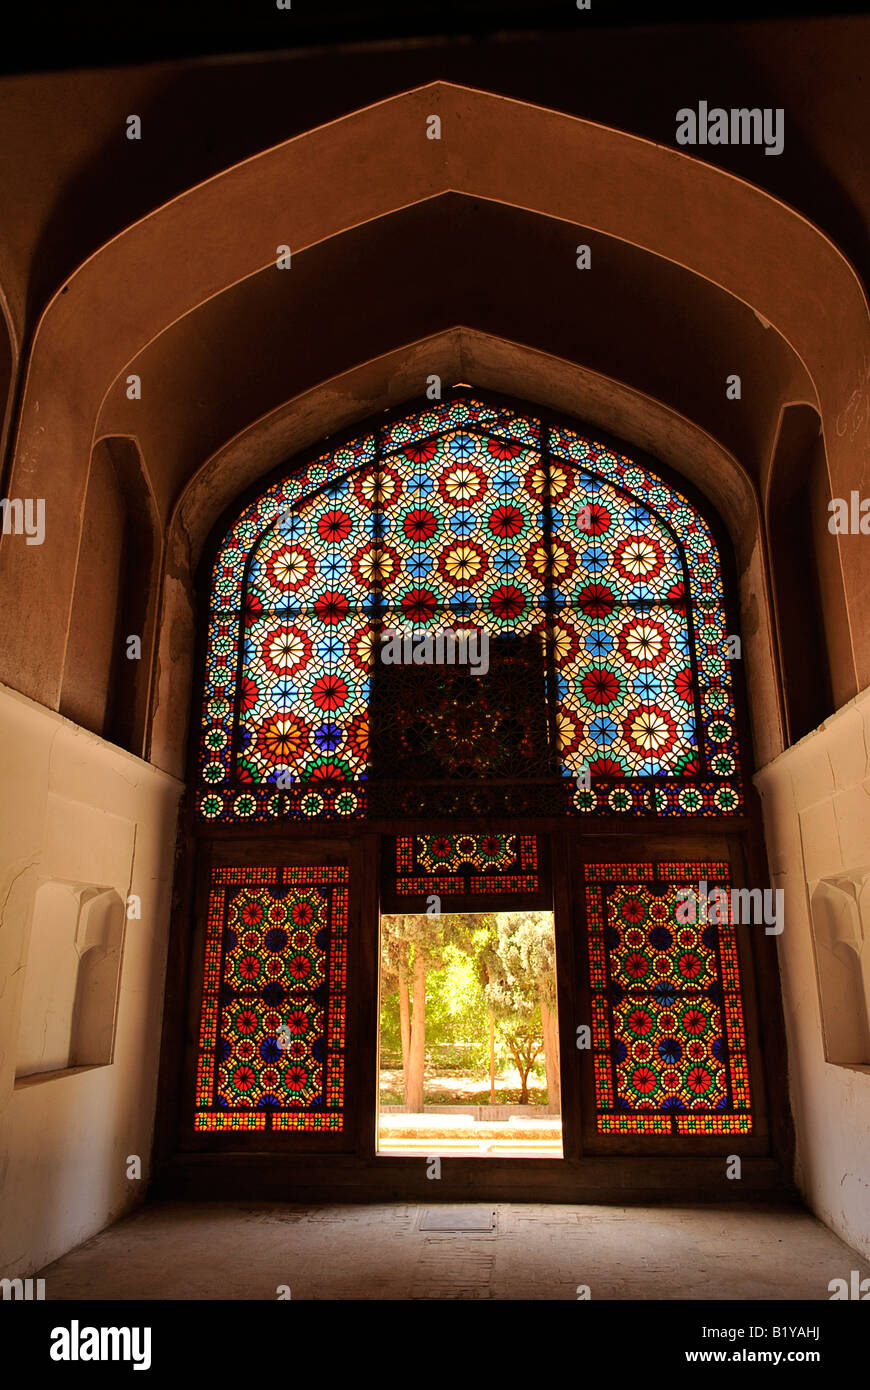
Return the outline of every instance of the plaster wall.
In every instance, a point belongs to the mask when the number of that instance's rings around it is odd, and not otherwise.
[[[870,947],[870,916],[866,893],[860,896],[870,862],[870,692],[866,690],[757,774],[755,782],[761,794],[772,883],[785,891],[785,927],[778,941],[790,1070],[789,1084],[796,1134],[796,1181],[808,1205],[840,1236],[866,1256],[870,1250],[870,1065],[837,1065],[826,1060],[811,907],[814,892],[823,880],[855,883],[863,913],[860,928],[865,959]]]
[[[0,686],[0,874],[0,1276],[27,1276],[134,1207],[145,1194],[153,1127],[176,818],[181,783],[6,687]],[[114,891],[126,905],[130,894],[141,899],[141,917],[125,920],[111,1062],[14,1079],[35,897],[39,888],[49,882],[97,886]],[[127,1155],[142,1157],[142,1179],[127,1180]]]

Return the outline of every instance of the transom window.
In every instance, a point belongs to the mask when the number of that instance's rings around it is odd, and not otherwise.
[[[478,722],[487,723],[485,689],[491,706],[506,707],[490,680],[505,679],[511,643],[540,645],[538,668],[514,661],[515,669],[537,670],[528,698],[546,711],[548,737],[538,760],[545,800],[513,800],[513,809],[588,815],[718,816],[739,813],[742,799],[720,559],[709,526],[691,502],[663,478],[578,429],[459,390],[448,398],[356,435],[275,481],[241,512],[218,549],[212,575],[197,797],[199,816],[209,822],[238,823],[365,816],[374,806],[370,739],[375,668],[385,634],[486,634],[499,654],[490,674],[469,674],[482,694]],[[504,742],[516,737],[517,720],[502,719]],[[444,700],[459,700],[455,679]],[[507,765],[494,749],[492,769]]]

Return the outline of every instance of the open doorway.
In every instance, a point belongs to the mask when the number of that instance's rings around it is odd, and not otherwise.
[[[476,912],[472,913],[382,914],[380,928],[379,1089],[377,1152],[382,1155],[559,1158],[563,1157],[554,921],[551,911]]]

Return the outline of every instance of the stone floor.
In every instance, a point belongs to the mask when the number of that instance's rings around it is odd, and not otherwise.
[[[579,1285],[588,1285],[592,1299],[752,1299],[828,1300],[830,1279],[870,1275],[870,1266],[813,1217],[799,1210],[762,1207],[629,1207],[509,1204],[320,1206],[159,1203],[147,1206],[42,1270],[48,1300],[276,1299],[279,1285],[289,1286],[293,1300],[577,1299]],[[445,1222],[464,1229],[444,1231]]]

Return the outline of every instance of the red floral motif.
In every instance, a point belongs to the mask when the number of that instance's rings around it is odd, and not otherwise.
[[[493,591],[489,598],[490,609],[497,618],[512,621],[519,617],[526,605],[526,596],[520,588],[511,584],[503,584]]]
[[[266,719],[256,730],[256,748],[266,762],[275,767],[290,767],[296,762],[308,745],[310,729],[306,723],[295,716],[282,714]]]
[[[417,508],[407,513],[403,521],[403,529],[405,536],[415,542],[421,542],[427,540],[433,536],[437,528],[437,521],[434,513],[425,509]]]
[[[346,595],[339,592],[329,591],[319,595],[314,604],[314,615],[323,623],[327,625],[334,625],[343,621],[347,616],[349,609],[349,601]]]
[[[405,446],[402,451],[409,461],[417,465],[427,462],[434,457],[437,447],[437,442],[434,438],[425,441]]]
[[[489,519],[489,529],[501,539],[514,537],[523,529],[524,523],[522,512],[515,506],[504,503],[493,511]]]
[[[704,1032],[707,1026],[707,1018],[703,1013],[695,1009],[689,1009],[682,1016],[681,1021],[681,1025],[684,1031],[692,1036],[696,1036]]]
[[[257,686],[253,680],[246,676],[241,681],[239,698],[240,710],[247,712],[256,704],[259,697],[259,691]]]
[[[312,768],[307,780],[321,788],[325,786],[332,786],[343,784],[347,781],[347,772],[341,764],[331,761],[322,761]]]
[[[644,705],[631,710],[625,719],[623,725],[624,737],[630,748],[646,757],[654,756],[660,758],[672,748],[676,737],[676,725],[668,712],[656,706]]]
[[[690,1090],[697,1094],[702,1094],[709,1090],[712,1083],[712,1078],[710,1072],[704,1067],[698,1066],[691,1068],[687,1076],[687,1084]]]
[[[678,962],[678,969],[684,978],[694,980],[700,975],[703,969],[703,965],[701,960],[698,955],[693,952],[689,952],[680,956]]]
[[[581,692],[588,703],[598,706],[611,705],[619,696],[621,689],[621,684],[617,676],[612,672],[604,668],[595,668],[584,675],[581,682]]]
[[[664,555],[661,547],[654,537],[647,535],[626,537],[618,543],[613,558],[614,566],[623,577],[632,582],[651,580],[662,568],[664,561]]]
[[[653,1020],[650,1014],[645,1010],[641,1008],[635,1008],[630,1011],[626,1020],[626,1025],[629,1030],[640,1035],[648,1034],[653,1026]]]
[[[491,456],[500,461],[509,460],[515,458],[521,454],[525,446],[520,443],[505,441],[497,439],[490,439],[487,444],[487,449]]]
[[[350,516],[345,512],[337,510],[331,510],[321,514],[317,522],[317,530],[320,537],[329,544],[335,544],[345,540],[352,530],[352,522]]]
[[[271,629],[264,638],[260,648],[262,660],[268,670],[283,675],[298,669],[307,663],[311,655],[312,648],[310,639],[305,631],[290,625],[282,624]]]
[[[687,604],[684,582],[680,581],[669,589],[666,598],[671,605],[676,611],[685,612]]]
[[[262,615],[263,611],[263,604],[257,595],[250,591],[246,596],[244,608],[244,617],[246,626],[250,626],[257,622]]]
[[[670,640],[666,630],[662,624],[648,617],[644,617],[627,623],[621,630],[618,641],[619,650],[625,659],[636,666],[658,666],[670,651]]]
[[[608,616],[616,606],[616,600],[611,590],[602,584],[592,583],[581,589],[577,595],[577,602],[582,611],[591,617],[602,618]]]
[[[609,510],[600,503],[592,503],[589,507],[589,519],[588,532],[593,535],[600,535],[606,533],[610,528],[612,519]]]
[[[690,705],[694,704],[694,685],[690,668],[684,668],[676,674],[674,683],[675,687],[675,691],[679,699]]]
[[[501,851],[502,845],[501,840],[496,836],[490,836],[486,835],[481,838],[480,845],[480,850],[483,855],[490,857],[497,855]]]
[[[621,765],[609,756],[590,760],[588,764],[591,778],[602,778],[615,779],[625,777],[625,772]]]
[[[429,620],[435,612],[436,604],[435,596],[431,591],[419,589],[411,589],[401,599],[401,608],[409,620],[415,623],[423,623]]]
[[[297,590],[309,582],[314,571],[314,560],[311,554],[298,545],[286,545],[273,550],[266,562],[266,575],[274,587],[283,590]]]
[[[645,918],[647,909],[645,901],[639,897],[628,897],[623,900],[620,909],[621,916],[625,922],[634,924],[642,922]]]
[[[632,952],[626,958],[624,965],[625,973],[631,978],[635,980],[641,979],[649,972],[649,964],[645,957],[638,952]]]
[[[654,1073],[647,1067],[637,1067],[632,1076],[632,1083],[636,1090],[642,1094],[648,1094],[654,1090],[656,1085],[656,1078]]]

